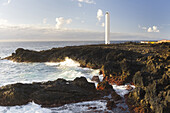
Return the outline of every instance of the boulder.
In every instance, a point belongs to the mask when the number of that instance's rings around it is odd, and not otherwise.
[[[112,91],[111,94],[111,96],[114,101],[118,101],[122,99],[123,98],[114,91]]]
[[[92,81],[94,81],[98,83],[100,82],[99,76],[93,76],[92,79]]]
[[[113,91],[113,87],[106,81],[101,81],[103,82],[99,82],[97,86],[97,90],[105,90],[108,91],[106,90]]]
[[[117,107],[114,101],[109,100],[106,105],[106,106],[109,110],[113,110],[112,109]]]

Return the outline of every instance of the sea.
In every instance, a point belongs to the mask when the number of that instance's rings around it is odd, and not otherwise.
[[[49,63],[51,62],[39,63],[19,63],[7,60],[0,60],[0,87],[3,86],[10,84],[19,83],[23,83],[42,82],[51,81],[55,80],[59,78],[63,78],[67,80],[73,80],[77,77],[81,77],[82,76],[86,77],[89,82],[92,82],[91,79],[94,76],[99,76],[100,80],[102,80],[103,76],[99,74],[99,70],[97,69],[81,68],[79,63],[69,58],[65,58],[65,61],[61,62]],[[97,111],[102,113],[103,112],[107,111],[115,113],[119,112],[120,113],[124,113],[129,112],[127,108],[128,108],[124,101],[120,104],[117,104],[118,107],[111,111],[108,110],[106,106],[107,102],[103,99],[100,100],[92,101],[78,102],[80,103],[67,104],[63,106],[51,108],[45,108],[41,107],[41,105],[36,104],[33,102],[28,103],[27,105],[17,106],[0,106],[0,113],[90,113],[95,112]],[[22,48],[26,49],[39,51],[44,50],[48,50],[48,49],[61,47],[70,46],[88,45],[95,44],[102,44],[105,42],[99,41],[56,41],[54,42],[0,42],[0,58],[2,59],[14,53],[17,48]],[[126,89],[126,85],[120,86],[112,85],[115,90],[120,96],[125,97],[123,96],[129,92]],[[113,43],[122,43],[127,41],[113,41],[115,42],[110,42]],[[96,107],[95,111],[87,108],[89,108],[90,107]],[[126,109],[127,110],[123,111],[119,108],[120,106]],[[109,99],[110,95],[108,95]],[[97,83],[94,84],[97,85]]]

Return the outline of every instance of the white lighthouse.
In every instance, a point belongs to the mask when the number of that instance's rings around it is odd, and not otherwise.
[[[109,12],[106,12],[105,17],[105,44],[110,44],[110,17]]]

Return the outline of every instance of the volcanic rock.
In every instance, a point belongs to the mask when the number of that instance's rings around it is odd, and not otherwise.
[[[117,107],[114,101],[110,101],[110,99],[107,103],[106,107],[110,110],[112,110],[112,108],[116,108]]]
[[[94,81],[98,83],[100,82],[99,76],[93,76],[92,79],[92,81]]]
[[[113,91],[113,87],[106,81],[101,81],[103,82],[99,82],[97,86],[97,90],[108,90]]]
[[[63,79],[58,79],[55,81],[51,81],[43,83],[24,84],[20,83],[0,87],[0,106],[7,106],[24,105],[28,103],[33,101],[36,103],[41,105],[45,107],[49,107],[60,106],[65,104],[79,102],[98,99],[102,96],[101,95],[96,89],[94,83],[91,83],[87,82],[86,78],[82,77],[78,78],[77,78],[73,81],[67,81]]]
[[[18,62],[58,62],[62,61],[67,57],[79,62],[82,67],[87,67],[95,69],[100,69],[103,76],[103,82],[99,83],[98,89],[112,88],[108,84],[115,84],[120,85],[133,82],[137,88],[131,92],[129,94],[126,98],[129,108],[131,107],[137,111],[151,112],[162,113],[169,113],[170,99],[170,65],[169,67],[170,61],[170,43],[154,44],[143,44],[137,43],[130,42],[126,43],[118,44],[113,44],[103,45],[105,44],[97,45],[75,46],[60,48],[55,48],[48,50],[43,51],[39,51],[26,50],[21,48],[17,49],[15,53],[5,59],[12,60]],[[0,93],[1,100],[3,98],[7,98],[5,103],[10,103],[17,94],[12,90],[6,89],[7,91],[4,95],[4,92]],[[22,103],[26,103],[30,98],[24,93],[29,92],[26,88],[23,92],[22,90],[23,94],[20,98]],[[20,87],[31,87],[30,85],[24,86],[21,85]],[[5,94],[12,95],[6,97]],[[78,87],[82,86],[78,83]],[[26,100],[22,100],[23,98],[27,98]],[[0,100],[0,104],[4,103]],[[17,101],[13,102],[17,104]],[[52,99],[55,100],[54,96]],[[7,87],[12,87],[11,85]],[[108,83],[104,82],[107,81]],[[32,88],[31,89],[34,92]]]

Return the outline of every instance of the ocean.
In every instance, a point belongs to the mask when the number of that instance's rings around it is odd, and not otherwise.
[[[49,63],[50,62],[40,63],[18,63],[7,60],[0,60],[0,87],[5,85],[17,83],[23,83],[42,82],[55,80],[59,78],[63,78],[67,80],[72,80],[76,78],[76,77],[80,77],[82,76],[86,77],[89,82],[93,82],[91,80],[91,78],[96,75],[97,76],[102,80],[102,75],[99,75],[99,70],[97,70],[86,68],[81,68],[79,63],[68,58],[65,58],[67,59],[63,62]],[[104,100],[100,100],[96,101],[90,101],[71,104],[67,104],[63,106],[59,107],[51,108],[42,108],[41,105],[38,105],[33,102],[28,103],[27,105],[10,107],[0,106],[0,113],[79,113],[81,112],[86,113],[93,112],[88,109],[89,106],[98,108],[95,110],[103,110],[103,112],[107,110],[106,105],[106,101]],[[94,44],[101,44],[105,42],[99,41],[100,42],[95,41],[77,42],[79,41],[72,42],[68,41],[70,42],[58,41],[60,42],[0,42],[0,58],[4,58],[12,54],[17,48],[21,48],[39,51],[53,48],[69,46],[87,45]],[[128,93],[125,86],[119,86],[113,85],[113,87],[119,95],[123,96]],[[129,111],[122,111],[118,108],[111,112],[118,112],[123,113]],[[124,103],[121,104],[123,105],[116,105],[118,106],[122,106],[126,108],[128,106]],[[114,43],[120,43],[125,41],[114,41],[116,42],[111,42]],[[96,82],[95,85],[97,85]]]

